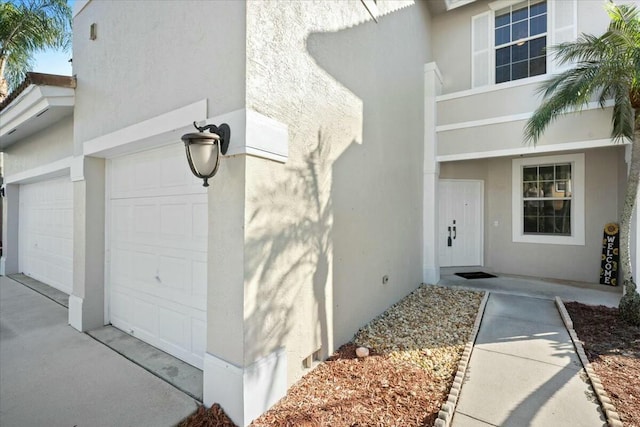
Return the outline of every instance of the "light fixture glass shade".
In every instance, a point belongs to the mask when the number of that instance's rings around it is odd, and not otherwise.
[[[204,133],[192,133],[183,135],[182,139],[185,144],[186,153],[190,168],[195,176],[204,180],[203,186],[208,187],[208,179],[214,176],[219,166],[220,152],[219,144],[220,138],[217,134],[211,133]]]
[[[212,172],[216,169],[219,155],[218,144],[213,144],[207,143],[203,144],[198,142],[193,142],[189,145],[189,149],[191,152],[191,158],[193,162],[193,165],[200,175],[205,176],[210,176]]]

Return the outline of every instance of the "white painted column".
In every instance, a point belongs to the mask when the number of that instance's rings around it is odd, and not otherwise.
[[[425,64],[424,72],[425,86],[425,100],[424,109],[425,115],[424,148],[423,185],[424,183],[423,196],[423,283],[436,284],[440,279],[440,272],[438,252],[438,198],[439,164],[437,160],[437,144],[436,123],[437,112],[436,97],[440,94],[442,87],[442,77],[435,62]]]
[[[287,387],[287,360],[285,348],[280,348],[256,360],[249,357],[253,353],[252,342],[246,336],[249,320],[245,318],[246,299],[248,295],[245,280],[245,210],[246,156],[226,157],[221,164],[219,172],[211,181],[211,186],[208,191],[209,231],[207,282],[207,346],[204,358],[203,381],[203,403],[208,407],[215,403],[219,403],[232,420],[241,427],[248,425],[285,395]]]
[[[73,240],[74,246],[73,269],[73,291],[69,299],[69,324],[80,332],[98,328],[104,325],[104,303],[105,233],[105,160],[101,158],[87,157],[80,157],[75,159],[72,165],[71,176],[74,188],[74,201]]]
[[[3,253],[0,263],[0,274],[5,275],[19,273],[19,263],[18,259],[19,249],[19,185],[15,184],[5,184],[5,198],[3,201],[3,218],[2,231]]]

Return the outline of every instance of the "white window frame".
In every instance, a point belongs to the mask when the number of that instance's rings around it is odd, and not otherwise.
[[[584,153],[512,159],[512,242],[525,243],[567,245],[585,245],[585,176]],[[572,167],[572,182],[571,221],[571,236],[557,235],[523,234],[523,205],[522,182],[522,174],[524,166],[546,165],[560,163],[570,163]]]
[[[495,40],[495,26],[496,12],[501,11],[509,7],[517,5],[517,4],[527,2],[527,0],[520,0],[520,2],[516,3],[498,10],[493,10],[492,17],[490,22],[492,29],[493,39],[493,43],[491,55],[493,59],[493,64],[492,68],[493,77],[492,81],[496,84],[500,84],[520,80],[525,80],[534,77],[548,74],[550,64],[549,57],[549,52],[545,52],[545,71],[544,73],[517,79],[510,79],[500,83],[495,83],[496,75],[496,50],[506,47],[510,47],[520,42],[525,42],[527,43],[543,37],[546,39],[546,47],[550,46],[550,27],[549,27],[551,20],[549,16],[549,10],[550,2],[547,0],[540,0],[538,3],[544,2],[546,7],[546,31],[543,33],[537,34],[533,36],[530,35],[517,41],[512,40],[507,43],[496,45]],[[527,7],[530,7],[532,0],[528,0]],[[528,24],[532,21],[529,15],[527,18]],[[510,22],[509,27],[513,27],[513,22]],[[513,58],[511,58],[510,64],[513,64]],[[530,61],[532,57],[528,57],[528,61]]]
[[[489,10],[472,17],[471,46],[471,87],[476,88],[485,86],[489,87],[508,84],[520,81],[524,82],[561,71],[570,65],[566,65],[561,68],[552,60],[552,55],[546,54],[546,73],[531,77],[499,83],[495,84],[495,53],[496,49],[495,42],[495,12],[522,2],[524,0],[498,0],[488,4]],[[572,41],[577,37],[577,11],[578,5],[577,0],[546,0],[547,6],[547,47],[562,41],[567,41],[567,34]],[[488,20],[486,37],[489,47],[474,51],[475,42],[474,37],[475,32],[474,27],[476,20],[484,15]],[[572,25],[556,28],[557,21],[556,13],[559,6],[568,6],[572,8]],[[486,61],[480,61],[481,68],[487,67],[487,76],[478,80],[483,83],[476,83],[477,73],[475,61],[476,55],[480,57],[486,53]],[[559,1],[566,2],[561,4],[556,3]],[[559,33],[567,33],[560,37]]]
[[[508,7],[522,3],[527,0],[499,0],[489,3],[490,11],[489,21],[490,45],[489,53],[490,73],[489,77],[490,85],[494,86],[517,81],[526,81],[532,78],[549,75],[551,70],[552,62],[548,51],[546,53],[546,73],[515,80],[510,80],[496,84],[496,55],[495,32],[495,24],[496,12]],[[551,46],[552,34],[552,21],[551,14],[552,0],[545,0],[547,7],[547,30],[544,35],[547,41],[546,47]],[[541,37],[539,35],[533,38]]]

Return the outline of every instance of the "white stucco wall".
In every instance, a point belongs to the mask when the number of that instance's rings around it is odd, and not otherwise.
[[[620,205],[621,189],[620,171],[626,168],[624,161],[624,146],[612,145],[611,147],[585,150],[585,246],[518,243],[512,242],[512,158],[495,158],[470,161],[448,162],[441,164],[440,177],[455,179],[485,179],[485,210],[484,214],[485,230],[485,266],[499,273],[520,275],[595,283],[599,282],[600,259],[603,228],[606,223],[618,221],[618,210]]]
[[[18,173],[22,173],[31,169],[37,168],[65,158],[71,156],[73,152],[73,127],[74,125],[73,116],[68,116],[44,130],[29,136],[8,147],[4,151],[4,176],[9,177],[14,174]]]
[[[347,1],[307,1],[295,2],[251,1],[247,5],[247,106],[289,126],[289,158],[285,165],[255,158],[247,158],[245,276],[245,364],[282,346],[286,346],[289,384],[304,374],[302,360],[320,348],[322,358],[350,339],[358,328],[416,287],[421,281],[423,118],[423,67],[430,60],[429,15],[425,4],[411,1],[377,1],[382,16],[375,24],[360,0]],[[389,275],[389,284],[382,284],[382,276]]]
[[[577,113],[570,113],[551,123],[542,135],[535,146],[525,144],[524,137],[524,127],[527,119],[516,120],[443,130],[438,133],[438,156],[445,156],[465,155],[469,153],[476,153],[480,156],[488,156],[488,153],[504,150],[519,150],[527,148],[535,153],[535,149],[544,150],[555,150],[557,145],[581,143],[609,144],[611,132],[611,108],[603,110],[598,108]]]
[[[77,78],[76,103],[76,150],[80,150],[83,142],[204,99],[208,100],[209,117],[235,110],[244,107],[245,55],[245,3],[240,1],[168,1],[103,0],[89,2],[74,19],[74,50],[73,71]],[[97,36],[95,40],[89,40],[90,24],[96,24]]]

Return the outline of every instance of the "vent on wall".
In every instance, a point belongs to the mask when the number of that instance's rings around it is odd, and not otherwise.
[[[303,368],[308,369],[313,367],[319,363],[320,361],[321,348],[319,348],[310,355],[303,359]]]
[[[39,117],[46,113],[48,110],[48,108],[44,110],[37,114],[36,117]]]

